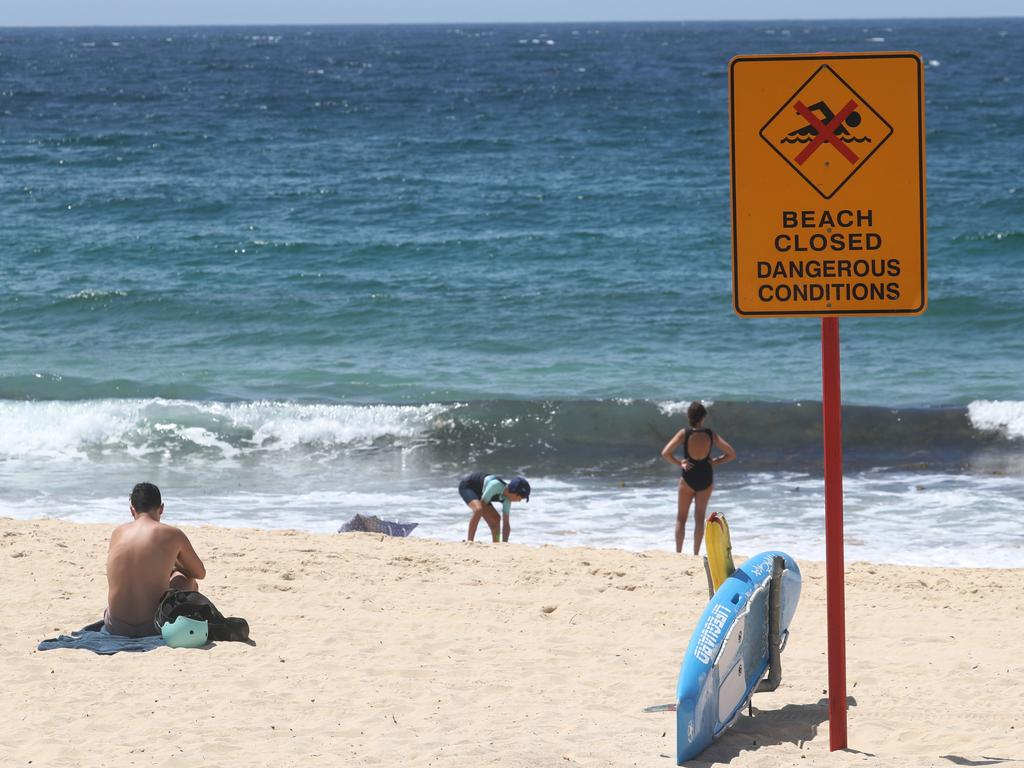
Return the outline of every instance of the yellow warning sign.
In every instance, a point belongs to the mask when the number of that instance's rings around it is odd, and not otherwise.
[[[742,316],[761,316],[918,314],[926,308],[926,233],[923,68],[919,53],[894,52],[735,57],[730,64],[734,309]]]

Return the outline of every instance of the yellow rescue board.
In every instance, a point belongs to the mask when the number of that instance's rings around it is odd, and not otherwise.
[[[711,575],[713,591],[717,591],[721,585],[735,570],[732,557],[729,528],[725,517],[717,513],[712,513],[706,522],[705,545]]]

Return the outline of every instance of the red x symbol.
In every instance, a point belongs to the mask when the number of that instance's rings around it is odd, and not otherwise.
[[[794,105],[795,110],[817,131],[817,136],[803,150],[795,159],[796,163],[802,165],[819,146],[826,141],[838,150],[851,164],[856,163],[859,158],[835,135],[834,131],[841,126],[848,116],[856,109],[857,104],[851,99],[841,111],[826,125],[799,100]]]

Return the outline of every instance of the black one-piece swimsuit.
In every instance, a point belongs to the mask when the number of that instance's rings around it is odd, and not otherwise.
[[[691,465],[690,470],[682,469],[682,478],[693,491],[701,491],[711,486],[713,482],[713,470],[711,461],[710,448],[708,455],[701,459],[695,459],[688,453],[688,443],[690,436],[696,432],[706,433],[710,439],[712,447],[714,443],[713,432],[708,428],[700,429],[686,429],[683,444],[685,458]]]

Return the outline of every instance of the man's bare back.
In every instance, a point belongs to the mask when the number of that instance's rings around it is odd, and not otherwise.
[[[107,556],[108,607],[105,617],[108,629],[113,633],[134,636],[154,634],[153,617],[160,598],[167,589],[197,589],[196,580],[206,577],[205,568],[185,534],[177,528],[160,522],[163,508],[158,489],[150,484],[140,483],[132,492],[132,522],[121,525],[112,534]]]

